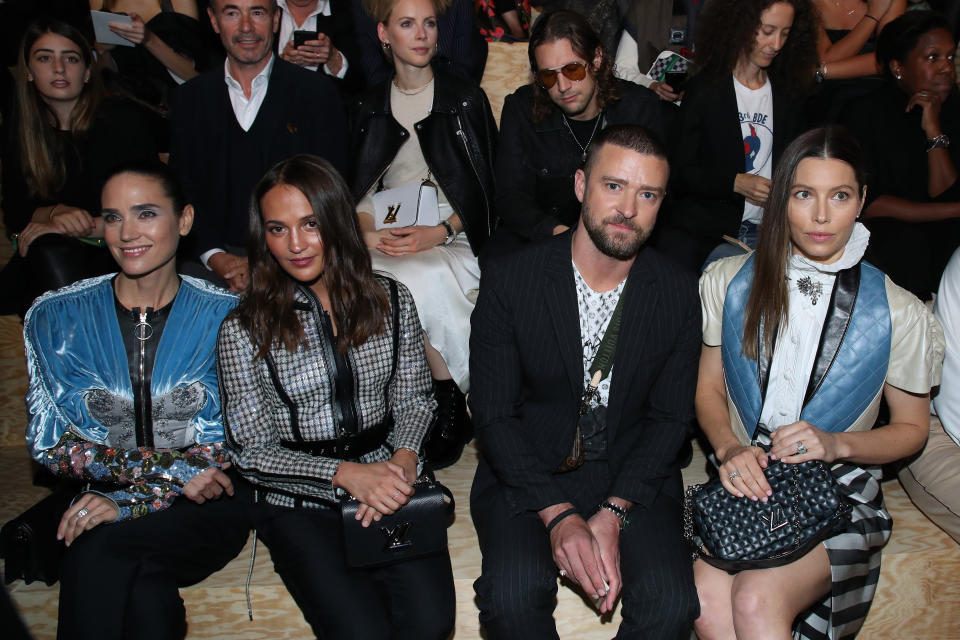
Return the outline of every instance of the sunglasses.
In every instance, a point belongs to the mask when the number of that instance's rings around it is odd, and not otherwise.
[[[536,74],[540,84],[545,89],[550,89],[556,84],[558,77],[558,71],[561,73],[569,80],[577,82],[583,80],[586,76],[587,72],[587,68],[585,64],[580,62],[571,62],[557,67],[538,70]]]

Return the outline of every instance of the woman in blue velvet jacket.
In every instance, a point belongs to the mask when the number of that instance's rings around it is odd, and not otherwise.
[[[175,259],[179,238],[189,232],[194,216],[165,166],[129,165],[107,178],[102,194],[105,240],[121,272],[82,281],[42,296],[25,315],[24,331],[29,378],[27,443],[34,458],[58,477],[85,482],[61,519],[55,536],[68,546],[61,573],[59,638],[183,637],[187,629],[178,587],[196,583],[231,560],[244,545],[248,529],[240,501],[229,499],[235,492],[224,447],[214,348],[221,321],[236,304],[235,296],[201,281],[176,275]]]

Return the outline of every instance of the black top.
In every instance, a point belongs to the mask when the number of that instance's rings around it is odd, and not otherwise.
[[[879,89],[850,104],[843,115],[842,122],[857,138],[863,148],[869,172],[868,179],[867,206],[880,195],[896,196],[917,202],[954,201],[960,200],[960,186],[956,183],[938,198],[931,198],[928,194],[927,138],[921,126],[922,111],[919,106],[908,112],[904,111],[910,97],[892,82],[887,82]],[[960,98],[955,90],[941,106],[940,121],[942,130],[952,141],[949,151],[955,167],[960,168]]]
[[[152,397],[151,392],[152,372],[157,349],[167,320],[173,305],[174,299],[160,309],[145,308],[145,324],[141,326],[141,309],[137,307],[128,310],[124,307],[114,293],[115,305],[118,323],[127,358],[134,398],[135,431],[137,447],[153,447]]]
[[[878,90],[851,103],[844,113],[843,122],[855,135],[863,148],[868,170],[867,208],[880,196],[895,196],[919,203],[960,201],[960,180],[936,197],[930,197],[928,190],[928,141],[921,125],[922,111],[919,106],[905,112],[909,96],[892,82],[887,82]],[[866,258],[887,274],[896,283],[923,299],[928,299],[938,286],[941,275],[950,257],[960,244],[960,218],[923,222],[886,218],[868,218],[865,223],[872,233]],[[940,121],[942,130],[952,141],[949,151],[954,167],[960,166],[960,99],[955,90],[941,106]]]
[[[105,73],[105,80],[109,90],[136,98],[165,117],[169,110],[171,95],[179,85],[173,78],[163,64],[142,46],[131,47],[117,46],[109,53],[117,65],[117,72]],[[173,50],[191,60],[198,71],[204,71],[222,63],[223,53],[209,49],[204,38],[200,22],[192,17],[175,12],[170,6],[152,18],[145,26]]]
[[[63,146],[67,171],[65,184],[50,198],[41,198],[30,194],[23,173],[16,134],[18,130],[16,123],[12,123],[7,132],[9,137],[3,159],[2,206],[7,233],[20,232],[30,220],[36,208],[61,203],[82,208],[95,217],[100,214],[100,194],[104,179],[113,167],[128,161],[156,159],[157,153],[153,135],[148,126],[145,112],[137,106],[118,98],[107,98],[101,104],[91,128],[83,136],[76,136],[69,132],[58,132]]]

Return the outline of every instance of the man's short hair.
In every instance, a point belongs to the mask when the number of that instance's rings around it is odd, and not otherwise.
[[[583,170],[588,176],[594,159],[603,146],[609,144],[630,150],[642,155],[646,155],[668,160],[666,149],[662,143],[654,133],[643,126],[631,124],[619,124],[609,126],[601,131],[588,148]]]

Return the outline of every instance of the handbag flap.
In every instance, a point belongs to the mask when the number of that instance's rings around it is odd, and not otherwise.
[[[377,192],[372,197],[375,211],[374,218],[376,230],[414,226],[434,226],[439,224],[439,208],[437,187],[432,181],[424,180]]]

